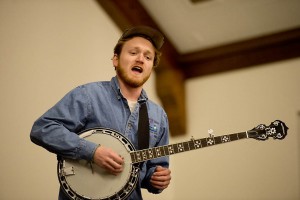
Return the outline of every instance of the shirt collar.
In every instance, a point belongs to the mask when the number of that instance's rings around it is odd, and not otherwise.
[[[112,76],[111,83],[112,89],[113,89],[115,93],[117,98],[120,100],[122,98],[126,98],[122,95],[118,81],[116,76],[114,76],[113,78]],[[148,97],[146,92],[143,88],[140,97],[139,95],[138,102],[140,103],[148,100]]]

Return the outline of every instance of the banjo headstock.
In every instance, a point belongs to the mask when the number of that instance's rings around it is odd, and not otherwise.
[[[268,126],[261,124],[252,129],[253,130],[248,131],[248,136],[249,138],[253,138],[259,140],[266,140],[270,137],[272,137],[275,139],[279,139],[281,140],[285,138],[287,134],[288,127],[285,124],[285,123],[279,120],[277,120],[273,122]]]

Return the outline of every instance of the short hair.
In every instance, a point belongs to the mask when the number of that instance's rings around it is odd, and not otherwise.
[[[158,50],[153,44],[150,39],[149,39],[145,36],[143,35],[139,35],[141,36],[135,36],[128,38],[122,38],[119,40],[118,41],[114,48],[114,54],[118,56],[119,57],[123,48],[123,47],[125,43],[126,42],[134,37],[142,37],[150,41],[152,44],[155,50],[155,54],[154,58],[153,65],[154,68],[158,66],[160,62],[160,58],[162,54],[161,51]]]

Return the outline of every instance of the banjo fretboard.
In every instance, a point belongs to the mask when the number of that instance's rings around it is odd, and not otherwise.
[[[79,134],[80,137],[95,143],[114,148],[116,152],[123,156],[124,160],[124,168],[128,169],[127,173],[121,173],[117,176],[107,175],[109,174],[106,169],[98,166],[92,162],[84,160],[77,160],[60,157],[58,161],[58,176],[61,187],[65,193],[70,199],[75,200],[82,199],[86,200],[91,199],[107,200],[114,199],[127,199],[134,189],[140,178],[139,175],[140,167],[133,164],[153,159],[202,148],[244,139],[251,138],[264,141],[271,137],[282,140],[287,134],[288,127],[281,120],[276,120],[268,126],[261,124],[250,130],[243,132],[217,136],[212,136],[212,130],[209,131],[210,136],[206,138],[196,139],[193,138],[188,141],[145,149],[140,150],[136,150],[130,140],[120,133],[108,128],[95,128],[86,130]],[[95,180],[100,181],[96,185],[94,180]],[[89,191],[85,189],[89,187]],[[81,178],[84,177],[85,181]]]
[[[239,132],[241,133],[237,133],[219,136],[213,137],[215,136],[199,139],[192,139],[188,141],[184,142],[157,147],[140,150],[131,152],[132,163],[137,163],[157,158],[188,151],[202,148],[225,143],[234,141],[242,139],[248,138],[248,132]]]

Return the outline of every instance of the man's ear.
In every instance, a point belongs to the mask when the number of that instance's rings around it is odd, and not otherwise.
[[[114,54],[112,58],[113,66],[115,67],[119,66],[118,65],[119,60],[117,54]]]

